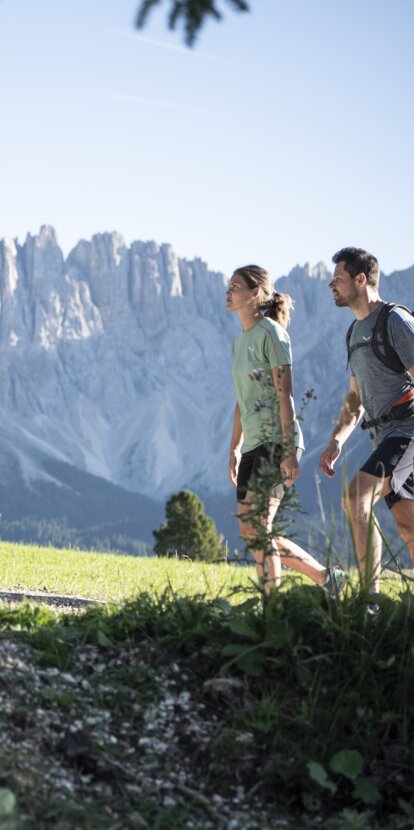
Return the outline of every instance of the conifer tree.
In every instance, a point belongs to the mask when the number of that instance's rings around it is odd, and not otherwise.
[[[192,559],[210,561],[223,558],[222,537],[218,535],[214,520],[205,514],[203,502],[191,491],[184,489],[173,495],[166,503],[166,520],[157,531],[152,531],[156,541],[153,551],[159,556],[164,556],[176,552],[178,556],[186,556]]]

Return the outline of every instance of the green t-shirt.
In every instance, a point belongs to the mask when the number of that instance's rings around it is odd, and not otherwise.
[[[266,442],[283,443],[283,436],[281,427],[278,398],[274,385],[272,369],[284,365],[292,365],[292,355],[289,335],[281,325],[266,316],[251,329],[242,332],[233,339],[233,378],[240,410],[243,433],[243,441],[242,452],[247,452]],[[297,447],[304,448],[302,433],[298,421],[295,422]]]

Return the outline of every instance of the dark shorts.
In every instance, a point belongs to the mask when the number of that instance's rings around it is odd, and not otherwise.
[[[402,436],[390,436],[381,442],[361,468],[362,471],[380,478],[390,478],[391,492],[384,498],[389,508],[402,499],[414,500],[414,437]]]
[[[260,468],[263,462],[271,462],[272,466],[272,472],[269,496],[282,500],[285,490],[280,471],[280,463],[282,459],[282,445],[262,444],[252,450],[242,454],[237,477],[237,502],[244,502],[248,490],[252,489],[254,485],[255,479],[260,478]],[[299,460],[303,450],[297,449],[296,453]]]

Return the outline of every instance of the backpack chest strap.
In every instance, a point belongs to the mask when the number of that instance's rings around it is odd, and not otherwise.
[[[367,340],[361,341],[352,345],[353,346],[348,346],[348,351],[347,368],[349,367],[350,359],[353,353],[357,350],[361,348],[366,346],[371,345],[372,339],[372,334]]]
[[[357,350],[363,347],[371,345],[372,340],[372,336],[370,336],[367,340],[361,341],[356,343],[349,347],[349,357]]]

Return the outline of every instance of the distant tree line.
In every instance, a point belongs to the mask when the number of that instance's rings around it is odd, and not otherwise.
[[[143,541],[126,532],[122,532],[118,529],[103,525],[89,528],[78,528],[69,526],[64,519],[23,519],[9,522],[0,521],[0,539],[5,541],[43,546],[51,546],[57,548],[71,548],[107,552],[117,552],[137,556],[148,556],[151,552],[151,547]]]
[[[138,556],[144,556],[154,554],[158,556],[174,556],[195,560],[212,561],[223,561],[226,557],[223,536],[218,533],[213,519],[205,514],[203,502],[190,490],[181,490],[168,500],[165,507],[166,521],[162,523],[159,529],[152,531],[155,541],[154,548],[134,536],[134,523],[129,526],[128,521],[121,521],[114,524],[101,524],[91,527],[72,527],[66,519],[51,519],[29,518],[10,521],[0,520],[0,540],[61,548],[74,548],[107,552],[118,552]]]

